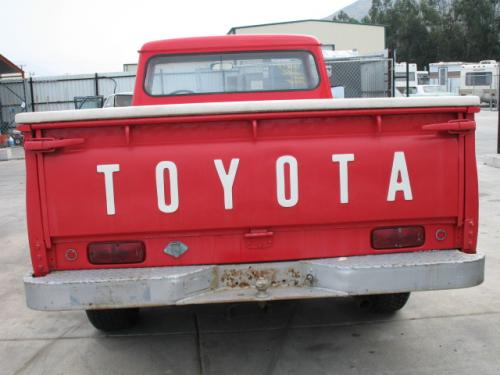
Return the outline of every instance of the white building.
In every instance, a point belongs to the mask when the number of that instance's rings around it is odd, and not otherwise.
[[[374,25],[342,22],[323,20],[300,20],[294,21],[235,27],[231,28],[228,34],[302,34],[316,36],[324,47],[334,50],[356,50],[362,55],[377,53],[385,49],[385,27],[380,25]]]

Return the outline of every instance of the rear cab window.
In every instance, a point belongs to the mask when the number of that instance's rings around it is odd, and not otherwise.
[[[315,59],[309,51],[261,51],[226,53],[169,55],[154,56],[148,61],[144,84],[145,91],[152,96],[168,96],[208,94],[285,91],[299,91],[312,90],[318,87],[320,83],[318,68]]]

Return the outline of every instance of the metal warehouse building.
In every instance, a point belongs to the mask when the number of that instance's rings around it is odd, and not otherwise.
[[[379,52],[385,50],[385,27],[378,25],[372,25],[357,23],[351,23],[322,20],[300,20],[294,21],[235,27],[231,28],[228,34],[302,34],[311,35],[317,37],[324,46],[330,46],[336,50],[356,50],[361,54],[370,54]]]

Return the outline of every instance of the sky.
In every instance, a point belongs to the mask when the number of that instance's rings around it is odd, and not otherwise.
[[[184,37],[218,35],[226,34],[231,27],[305,19],[321,19],[350,4],[356,0],[309,0],[296,2],[277,0],[175,0],[78,0],[1,0],[0,43],[0,53],[32,75],[39,76],[122,71],[123,63],[136,63],[138,58],[137,50],[147,41]]]

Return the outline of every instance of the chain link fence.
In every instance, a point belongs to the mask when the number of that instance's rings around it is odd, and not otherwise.
[[[325,60],[330,77],[330,83],[335,97],[354,98],[389,97],[393,96],[393,60],[386,58],[371,58],[365,59],[361,58],[351,59],[342,60]]]
[[[106,96],[116,92],[125,92],[134,90],[135,74],[128,72],[123,73],[94,74],[40,78],[34,76],[28,79],[14,78],[0,80],[0,134],[10,134],[15,127],[15,115],[20,112],[27,111],[33,112],[40,111],[75,109],[74,103],[75,97],[96,96]],[[383,58],[352,58],[344,60],[326,60],[330,74],[330,82],[332,87],[336,92],[336,97],[354,98],[373,97],[390,97],[393,93],[393,67],[391,59]]]
[[[135,74],[128,72],[96,74],[50,77],[32,77],[28,79],[16,78],[9,78],[0,80],[0,134],[10,134],[15,127],[15,115],[20,112],[54,111],[71,109],[75,109],[75,97],[96,96],[106,96],[118,92],[132,92],[135,82]]]
[[[26,110],[26,88],[23,79],[10,79],[6,80],[0,81],[0,134],[6,135],[14,125],[13,121],[16,114]]]

